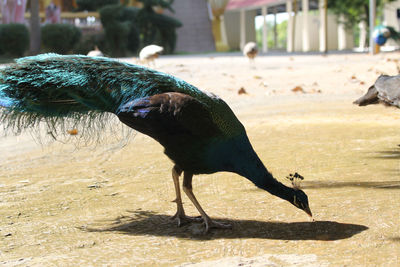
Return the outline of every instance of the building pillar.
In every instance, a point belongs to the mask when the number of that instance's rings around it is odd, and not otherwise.
[[[240,11],[240,50],[241,48],[242,50],[246,43],[246,30],[245,15],[245,11],[246,10],[242,9]]]
[[[267,30],[268,32],[267,25],[267,17],[266,19],[267,13],[267,6],[263,6],[262,9],[263,22],[262,33],[262,49],[263,53],[266,53],[268,50],[268,43]]]
[[[308,18],[309,10],[309,0],[302,0],[303,27],[302,32],[302,48],[303,52],[309,52],[310,50],[309,31],[309,22]]]
[[[226,30],[225,19],[224,15],[222,15],[220,16],[221,20],[221,35],[223,44],[226,46],[226,51],[228,51],[229,50],[228,41]]]
[[[320,19],[319,38],[319,51],[322,52],[326,53],[328,49],[327,36],[327,0],[319,0],[319,7]]]
[[[277,9],[275,6],[273,10],[274,14],[274,19],[273,34],[274,48],[277,48],[277,41],[278,43],[277,38]]]
[[[359,40],[359,48],[361,51],[365,51],[366,47],[367,30],[367,26],[365,22],[366,21],[361,21],[358,26],[359,26],[360,33]]]
[[[345,20],[342,14],[339,19],[338,30],[338,49],[339,51],[344,50],[347,48],[347,41],[345,25],[341,21]]]
[[[292,13],[293,13],[293,7],[292,0],[287,0],[286,3],[286,10],[288,14],[288,18],[287,35],[287,52],[293,52],[294,50],[294,37],[293,33],[294,25],[294,21]]]
[[[374,0],[369,0],[369,8],[370,6],[369,15],[369,26],[370,30],[369,47],[370,52],[373,56],[377,52],[376,45],[373,39],[373,32],[375,27],[376,9],[376,1]]]

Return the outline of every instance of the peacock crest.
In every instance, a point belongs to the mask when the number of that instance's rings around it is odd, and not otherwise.
[[[296,172],[293,174],[288,174],[290,175],[286,177],[286,178],[291,181],[292,185],[293,188],[297,190],[301,189],[300,183],[301,185],[302,180],[304,180],[304,177]]]

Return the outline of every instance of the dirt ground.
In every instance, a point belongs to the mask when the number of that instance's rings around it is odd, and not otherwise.
[[[356,54],[281,56],[264,56],[256,58],[255,68],[246,59],[236,54],[224,56],[164,56],[156,62],[156,68],[182,78],[204,90],[213,92],[225,99],[245,126],[253,146],[269,170],[280,180],[285,182],[285,176],[296,171],[305,177],[304,190],[308,195],[315,222],[290,204],[258,189],[244,178],[230,173],[194,176],[194,192],[209,215],[219,221],[232,223],[233,230],[215,230],[203,236],[201,224],[190,224],[179,228],[169,218],[175,213],[176,205],[171,202],[175,196],[171,174],[172,162],[163,154],[161,145],[139,133],[124,148],[109,150],[102,147],[77,149],[57,143],[43,147],[35,143],[29,134],[0,138],[0,264],[7,266],[274,266],[400,266],[400,110],[381,106],[356,107],[351,102],[364,93],[380,74],[396,75],[399,53],[388,53],[374,56]],[[196,209],[184,195],[184,205],[189,215],[197,215]],[[247,94],[238,94],[238,90],[243,87]]]

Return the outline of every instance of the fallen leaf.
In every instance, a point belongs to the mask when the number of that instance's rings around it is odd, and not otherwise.
[[[358,78],[354,75],[353,74],[350,78],[350,82],[355,83],[359,82]]]
[[[257,75],[256,76],[255,74],[254,79],[262,79],[262,77]]]
[[[360,85],[365,85],[365,82],[364,81],[360,81]]]
[[[313,89],[309,92],[312,93],[322,93],[322,91],[320,89],[316,90],[317,89]]]
[[[238,91],[238,93],[239,95],[244,94],[248,94],[246,90],[245,91],[244,87],[241,87]]]
[[[298,92],[305,93],[305,92],[302,87],[298,86],[297,86],[290,91],[294,92]]]
[[[73,135],[77,135],[78,134],[78,130],[77,129],[74,129],[66,131],[69,133],[67,134]]]

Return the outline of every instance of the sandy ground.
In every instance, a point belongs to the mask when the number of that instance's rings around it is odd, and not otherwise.
[[[256,188],[244,178],[230,173],[196,176],[194,180],[194,192],[208,214],[217,220],[233,224],[233,230],[214,230],[206,236],[202,234],[202,224],[190,224],[179,228],[168,218],[175,213],[174,192],[170,171],[172,164],[163,153],[160,145],[148,137],[138,134],[124,148],[111,150],[100,147],[79,150],[57,143],[42,147],[33,142],[29,134],[0,139],[0,264],[7,266],[292,266],[400,266],[400,134],[400,110],[380,106],[358,107],[352,104],[381,73],[393,75],[398,73],[396,60],[400,58],[400,54],[390,53],[375,56],[363,55],[266,56],[256,58],[255,69],[240,55],[162,57],[157,62],[157,69],[178,76],[202,89],[216,93],[227,101],[245,126],[255,149],[270,171],[281,181],[288,174],[297,171],[305,177],[304,190],[308,195],[315,222],[288,203]],[[189,200],[184,195],[184,204],[189,214],[198,215]],[[237,94],[242,86],[248,94]],[[291,90],[299,86],[297,93]]]

